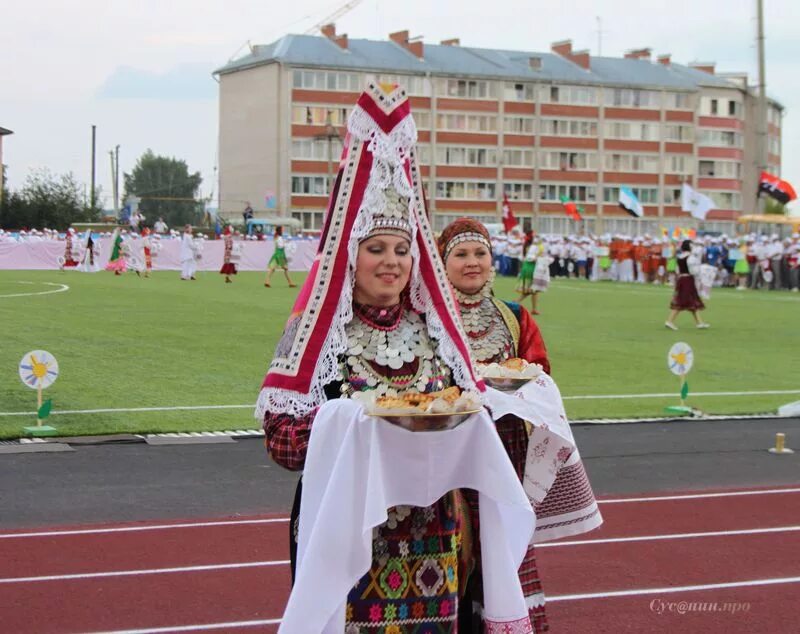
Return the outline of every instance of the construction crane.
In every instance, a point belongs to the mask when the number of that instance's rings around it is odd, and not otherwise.
[[[316,24],[305,32],[306,35],[313,35],[324,26],[335,22],[339,18],[343,16],[362,2],[362,0],[350,0],[324,19]]]

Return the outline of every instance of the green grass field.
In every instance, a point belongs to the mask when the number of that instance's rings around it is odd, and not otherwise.
[[[20,382],[17,366],[25,351],[42,348],[57,356],[61,376],[44,395],[53,399],[53,411],[188,406],[237,405],[254,404],[266,367],[296,293],[275,275],[273,289],[264,289],[261,273],[244,273],[227,286],[216,273],[200,273],[198,282],[181,282],[177,272],[158,273],[150,280],[127,274],[119,278],[104,272],[93,275],[38,271],[0,271],[0,414],[31,411],[31,416],[0,416],[0,438],[18,437],[23,427],[35,422],[36,394]],[[696,359],[689,381],[692,393],[795,390],[795,394],[711,396],[689,396],[692,405],[712,414],[768,412],[800,397],[800,297],[789,293],[743,292],[715,289],[704,315],[713,328],[696,331],[688,314],[678,317],[679,332],[664,329],[670,290],[658,287],[557,280],[541,298],[539,323],[551,356],[553,371],[572,419],[662,415],[664,406],[677,403],[678,380],[666,368],[666,352],[675,341],[686,341],[694,348]],[[257,427],[249,407],[219,410],[53,414],[48,421],[64,435],[136,432],[221,430]],[[631,395],[673,392],[676,397],[583,399],[575,397],[598,395]],[[514,280],[499,279],[498,296],[513,299]],[[59,289],[42,283],[69,285],[66,292],[11,297]]]

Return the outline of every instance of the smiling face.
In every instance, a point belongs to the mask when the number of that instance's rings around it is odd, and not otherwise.
[[[356,265],[353,299],[360,304],[383,307],[393,306],[399,303],[401,293],[408,283],[410,276],[412,261],[409,239],[394,235],[385,234],[371,236],[359,244]]]
[[[492,266],[492,256],[490,251],[483,242],[473,241],[458,243],[448,254],[445,264],[447,276],[451,283],[458,291],[470,295],[478,293],[488,281]]]

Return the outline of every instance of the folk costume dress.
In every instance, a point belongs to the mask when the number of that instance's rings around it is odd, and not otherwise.
[[[226,275],[237,275],[237,269],[236,264],[232,261],[233,247],[234,246],[233,237],[230,226],[226,226],[224,234],[224,252],[223,265],[220,270],[220,274]]]
[[[304,463],[308,449],[314,446],[314,422],[325,408],[369,390],[382,394],[401,394],[407,390],[434,391],[451,384],[480,393],[485,386],[474,374],[464,333],[427,217],[414,149],[416,130],[405,91],[397,87],[389,94],[371,82],[349,117],[348,132],[317,255],[289,319],[262,387],[255,416],[263,422],[267,450],[275,461],[292,470],[312,468]],[[460,598],[465,590],[465,571],[472,554],[467,512],[460,492],[451,491],[427,507],[399,506],[389,508],[386,521],[372,529],[371,567],[347,592],[343,621],[346,634],[400,634],[422,632],[456,632]],[[353,302],[354,272],[359,243],[372,235],[395,234],[408,238],[413,262],[410,280],[399,304],[381,309]],[[303,515],[305,492],[298,490],[290,528],[293,542],[304,543]],[[532,632],[520,593],[519,613],[497,625],[519,633]],[[303,619],[302,612],[293,609],[294,587],[281,627],[287,627],[287,618]],[[298,552],[297,584],[304,580],[302,552]]]
[[[127,261],[123,253],[123,239],[118,230],[116,230],[113,242],[112,251],[108,262],[105,267],[106,270],[113,271],[115,275],[119,275],[127,270],[128,266]]]
[[[75,232],[71,227],[67,232],[65,238],[66,242],[64,256],[63,255],[64,262],[61,267],[62,269],[78,267],[79,263],[74,257],[73,244],[73,240]]]
[[[526,295],[530,294],[534,292],[533,285],[533,280],[539,248],[538,244],[532,243],[527,246],[518,278],[518,283],[516,288],[516,292]]]
[[[671,301],[670,308],[674,310],[686,310],[693,311],[702,310],[706,307],[699,295],[696,284],[694,275],[690,274],[688,261],[690,254],[688,251],[681,251],[676,258],[678,275],[675,284],[673,296]]]
[[[100,270],[98,248],[92,237],[91,229],[87,230],[87,231],[84,243],[84,249],[78,270],[89,273],[94,273]]]
[[[288,259],[285,251],[286,246],[284,238],[281,236],[277,236],[274,241],[275,250],[268,264],[268,268],[288,268]]]
[[[479,292],[469,295],[454,289],[473,358],[476,363],[499,363],[515,356],[540,365],[546,373],[550,374],[550,362],[540,329],[528,311],[517,303],[500,301],[493,294],[494,273]],[[543,500],[536,506],[537,524],[548,529],[561,523],[574,524],[570,532],[549,534],[547,540],[590,530],[601,522],[595,499],[579,454],[576,449],[560,468]],[[545,611],[545,599],[537,568],[534,546],[531,544],[518,572],[534,632],[548,631]],[[523,481],[531,436],[525,421],[515,416],[507,415],[496,419],[496,429],[519,478]],[[445,263],[452,248],[461,242],[481,242],[492,252],[488,231],[481,223],[471,218],[460,218],[446,227],[439,238],[439,250]],[[469,625],[463,624],[466,632],[481,633],[482,589],[481,576],[474,572],[468,585],[468,596],[475,607]],[[463,493],[470,506],[473,540],[480,567],[480,508],[474,491],[464,489]]]

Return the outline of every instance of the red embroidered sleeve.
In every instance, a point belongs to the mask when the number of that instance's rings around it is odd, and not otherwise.
[[[275,462],[289,470],[298,471],[303,470],[313,421],[317,410],[315,409],[303,417],[298,417],[287,414],[277,414],[267,413],[265,417],[263,427],[265,434],[265,445],[268,453]]]
[[[534,319],[524,307],[520,306],[520,338],[518,354],[528,362],[540,364],[546,373],[550,374],[551,370],[548,356],[541,332]]]

